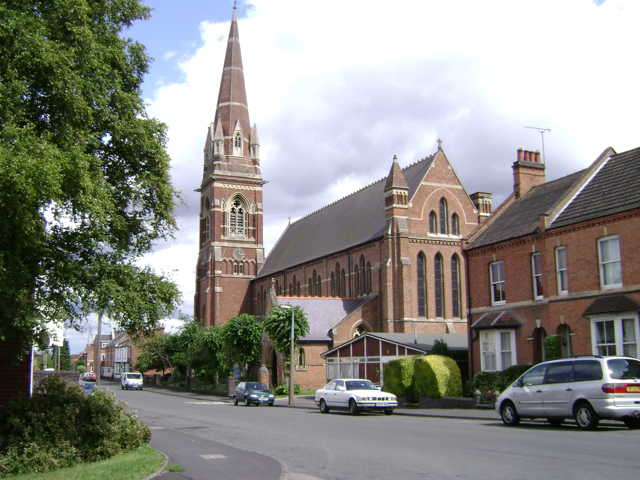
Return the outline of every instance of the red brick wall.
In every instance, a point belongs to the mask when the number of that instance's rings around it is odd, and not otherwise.
[[[589,319],[582,316],[586,309],[598,296],[622,292],[640,303],[640,244],[637,240],[637,234],[640,230],[640,209],[566,227],[556,229],[487,247],[478,248],[467,252],[470,281],[470,298],[472,310],[470,325],[488,311],[509,309],[524,325],[516,331],[517,360],[519,364],[529,364],[535,360],[533,339],[537,319],[547,335],[556,335],[565,324],[571,331],[572,354],[592,354],[591,324]],[[609,235],[618,235],[620,244],[623,287],[615,290],[600,290],[598,239]],[[504,261],[506,296],[507,304],[503,307],[491,307],[489,265],[494,261]],[[566,247],[568,286],[568,295],[559,295],[557,285],[555,251],[558,246]],[[531,257],[535,246],[535,251],[541,252],[544,299],[535,301],[533,297],[533,287]],[[474,372],[480,371],[480,343],[476,340],[472,345]]]

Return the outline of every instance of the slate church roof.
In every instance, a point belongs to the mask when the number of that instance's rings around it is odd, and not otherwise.
[[[352,194],[322,208],[288,225],[282,235],[269,254],[256,278],[261,278],[283,270],[375,240],[383,237],[386,228],[385,213],[385,191],[386,177]],[[407,167],[402,171],[408,187],[408,199],[412,198],[435,158],[436,153]]]

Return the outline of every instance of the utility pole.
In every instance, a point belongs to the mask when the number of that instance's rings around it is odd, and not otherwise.
[[[101,361],[101,334],[102,314],[102,310],[98,314],[98,319],[97,334],[94,349],[94,369],[96,373],[96,386],[99,387],[100,385]]]

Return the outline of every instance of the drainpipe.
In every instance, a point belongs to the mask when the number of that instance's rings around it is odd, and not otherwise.
[[[468,335],[469,357],[469,366],[470,368],[469,375],[471,377],[466,379],[470,381],[473,377],[474,371],[474,362],[473,345],[473,341],[470,327],[471,323],[471,303],[470,286],[469,263],[469,259],[467,253],[463,248],[463,253],[465,257],[465,267],[467,298],[467,313]]]

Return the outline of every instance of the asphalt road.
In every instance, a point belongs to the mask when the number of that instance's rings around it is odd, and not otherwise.
[[[555,428],[545,424],[529,424],[514,428],[505,427],[498,419],[486,421],[363,414],[355,418],[345,413],[322,414],[318,411],[278,407],[245,407],[217,401],[203,401],[145,391],[117,391],[117,396],[128,404],[152,430],[152,435],[163,436],[174,447],[199,444],[229,448],[230,456],[209,459],[211,468],[220,468],[220,476],[212,471],[210,479],[231,478],[235,469],[253,461],[254,468],[232,478],[274,478],[269,467],[263,473],[260,465],[269,465],[269,459],[282,462],[293,478],[346,479],[527,479],[637,479],[640,468],[639,454],[640,432],[622,428],[602,428],[594,432],[584,432],[571,425]],[[190,465],[180,462],[189,471]],[[190,478],[188,471],[183,478]]]

